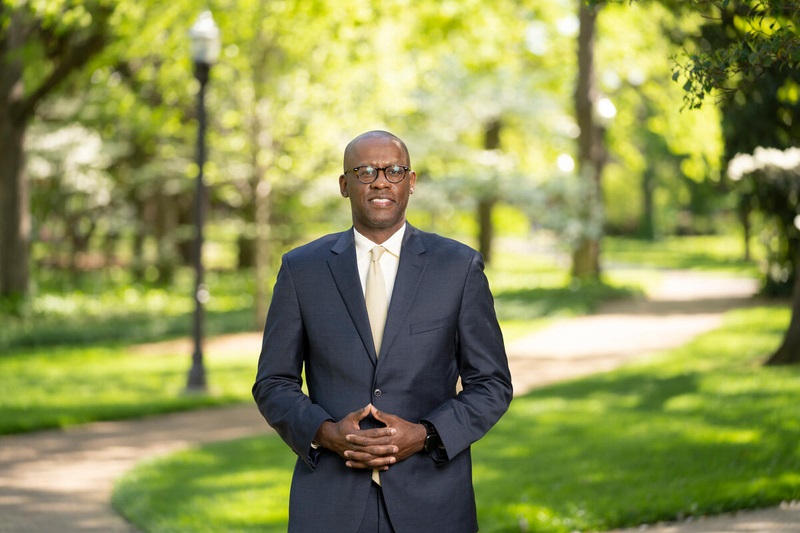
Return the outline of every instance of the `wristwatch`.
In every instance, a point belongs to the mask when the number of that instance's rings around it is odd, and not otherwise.
[[[440,437],[434,426],[430,422],[426,421],[419,421],[425,427],[426,431],[426,437],[424,443],[424,451],[429,453],[437,449],[442,447],[442,442]]]

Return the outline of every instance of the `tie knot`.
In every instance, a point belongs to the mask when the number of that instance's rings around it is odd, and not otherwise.
[[[377,246],[371,249],[371,260],[374,262],[379,262],[381,258],[381,257],[386,250],[383,246]]]

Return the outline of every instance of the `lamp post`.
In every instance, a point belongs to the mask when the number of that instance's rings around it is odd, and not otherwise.
[[[204,181],[205,143],[206,116],[205,109],[205,90],[209,77],[210,68],[218,58],[220,50],[220,32],[214,21],[210,11],[204,11],[199,17],[188,33],[191,39],[191,53],[194,66],[194,74],[200,85],[198,94],[197,111],[198,118],[197,159],[198,173],[196,181],[196,199],[195,212],[196,234],[194,253],[195,281],[194,293],[195,305],[193,328],[194,351],[192,357],[192,365],[188,375],[187,390],[194,392],[206,391],[206,380],[202,351],[204,314],[203,305],[208,299],[209,294],[204,282],[204,271],[202,261],[203,237],[203,228],[205,216],[206,192]]]

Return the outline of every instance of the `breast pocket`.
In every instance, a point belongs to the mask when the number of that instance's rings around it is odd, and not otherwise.
[[[411,324],[410,327],[410,333],[413,335],[420,334],[448,327],[450,323],[450,319],[446,317],[435,320]]]

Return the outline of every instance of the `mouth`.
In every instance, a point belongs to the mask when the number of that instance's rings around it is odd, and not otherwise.
[[[384,197],[376,197],[368,200],[369,203],[377,207],[387,207],[391,206],[394,202],[392,199]]]

